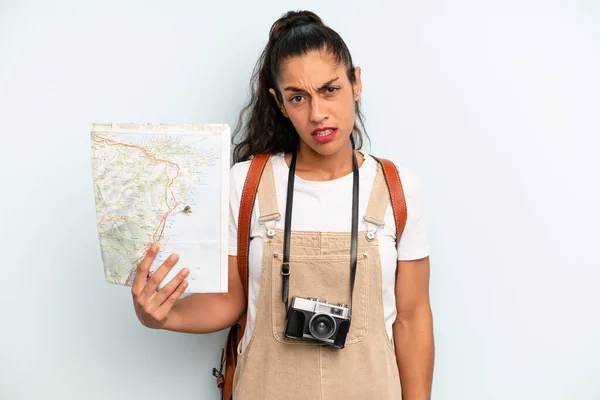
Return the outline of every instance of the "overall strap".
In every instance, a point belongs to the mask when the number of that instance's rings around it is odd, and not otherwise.
[[[365,215],[363,220],[382,228],[384,224],[384,217],[387,206],[390,199],[389,192],[382,169],[380,164],[377,164],[376,175],[371,191],[370,196]]]
[[[388,201],[391,202],[396,228],[396,245],[398,245],[407,220],[407,211],[405,198],[399,173],[394,163],[388,160],[372,156],[378,163],[376,176],[364,220],[377,226],[382,227],[384,223],[384,217]]]
[[[280,219],[281,215],[278,210],[278,206],[276,192],[272,161],[270,157],[264,168],[258,189],[259,206],[260,212],[259,222],[264,224],[265,222],[276,221]]]

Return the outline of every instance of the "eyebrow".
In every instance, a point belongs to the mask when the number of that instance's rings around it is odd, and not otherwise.
[[[330,86],[332,84],[337,80],[340,78],[338,77],[336,77],[324,83],[319,89],[319,90],[323,90]],[[303,92],[306,90],[297,87],[291,86],[289,86],[285,88],[284,91]]]

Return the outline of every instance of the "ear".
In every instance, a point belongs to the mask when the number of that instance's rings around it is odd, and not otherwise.
[[[355,102],[359,100],[361,96],[362,92],[362,91],[361,68],[357,66],[355,69],[354,73],[355,77],[355,82],[353,86],[353,90],[354,100]]]
[[[288,116],[283,104],[280,103],[275,91],[273,88],[270,88],[269,91],[270,93],[273,97],[278,107],[282,113],[287,119],[288,117]]]

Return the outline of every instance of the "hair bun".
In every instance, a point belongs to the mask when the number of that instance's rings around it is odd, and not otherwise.
[[[281,19],[286,22],[285,28],[290,29],[294,27],[299,26],[305,25],[313,23],[319,25],[324,25],[320,17],[311,11],[304,10],[302,11],[291,11],[285,14]]]
[[[307,10],[302,10],[300,11],[289,11],[286,13],[278,20],[274,23],[271,29],[270,34],[271,39],[276,40],[285,32],[299,26],[314,24],[324,26],[323,22],[319,16],[312,12]]]

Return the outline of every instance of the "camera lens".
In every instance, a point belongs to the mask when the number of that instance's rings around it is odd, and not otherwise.
[[[323,314],[315,314],[311,319],[309,323],[309,330],[313,337],[317,339],[328,339],[334,334],[336,326],[335,321],[331,316]]]

